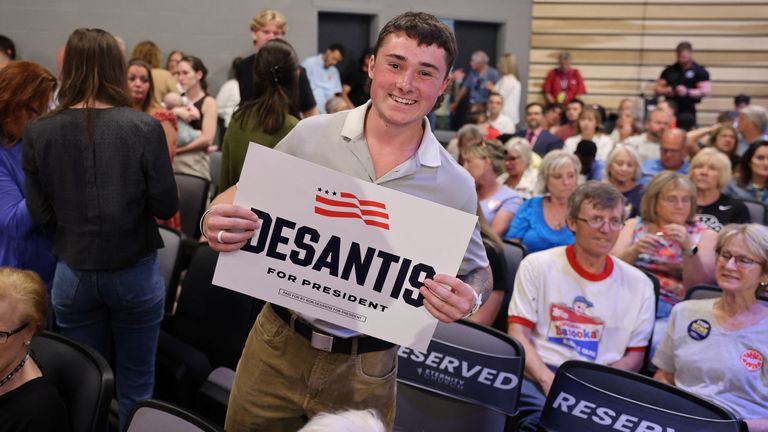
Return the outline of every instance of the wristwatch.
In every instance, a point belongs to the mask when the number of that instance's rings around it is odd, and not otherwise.
[[[461,318],[465,319],[471,316],[477,312],[482,304],[482,298],[479,292],[475,291],[474,290],[475,298],[475,303],[473,307],[470,312],[466,315]]]
[[[689,251],[683,251],[683,254],[687,256],[694,256],[697,254],[698,250],[698,245],[694,245]]]

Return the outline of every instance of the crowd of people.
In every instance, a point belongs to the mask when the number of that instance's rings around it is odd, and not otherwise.
[[[238,251],[259,230],[259,220],[251,210],[232,204],[250,141],[480,217],[457,275],[434,275],[420,289],[426,311],[444,323],[463,318],[504,329],[524,347],[526,361],[518,428],[536,431],[538,416],[559,364],[575,358],[639,372],[649,349],[657,379],[719,403],[746,420],[752,431],[768,430],[767,396],[768,308],[758,301],[768,283],[768,228],[752,221],[744,199],[768,205],[768,145],[766,109],[738,95],[734,112],[722,114],[715,125],[697,125],[696,104],[712,93],[708,71],[693,60],[693,47],[685,41],[676,46],[677,62],[663,70],[654,88],[661,101],[647,112],[635,99],[624,99],[610,119],[603,107],[586,104],[587,89],[570,53],[562,52],[541,88],[544,103],[530,102],[519,112],[522,96],[514,53],[503,54],[494,68],[484,51],[473,52],[468,73],[452,69],[458,49],[452,30],[429,14],[410,12],[395,17],[382,28],[375,45],[342,73],[336,67],[346,54],[343,45],[331,44],[322,52],[301,61],[285,37],[288,22],[278,10],[262,10],[250,22],[254,53],[232,63],[232,76],[215,97],[208,90],[206,64],[191,53],[171,50],[163,66],[161,49],[152,41],[140,41],[128,56],[116,37],[100,29],[76,29],[66,41],[57,77],[32,61],[16,60],[16,47],[0,35],[0,276],[0,422],[18,430],[55,430],[68,417],[62,401],[28,350],[29,339],[47,327],[92,347],[114,364],[121,430],[135,401],[152,397],[156,351],[166,292],[156,256],[162,245],[157,225],[181,229],[175,172],[217,181],[220,192],[199,221],[204,238],[216,252]],[[396,345],[269,303],[256,320],[237,369],[226,421],[227,430],[301,427],[309,416],[342,409],[375,410],[374,420],[392,429],[395,410]],[[459,130],[444,150],[425,117],[442,104]],[[504,266],[502,240],[520,243],[528,252],[512,282]],[[699,284],[718,285],[724,293],[720,299],[684,301],[689,290]],[[315,332],[344,342],[327,357],[306,335]],[[221,150],[220,178],[210,179],[209,154]],[[514,285],[508,308],[501,302],[508,285]],[[706,354],[716,348],[722,353],[715,362]],[[34,415],[41,408],[51,416]]]

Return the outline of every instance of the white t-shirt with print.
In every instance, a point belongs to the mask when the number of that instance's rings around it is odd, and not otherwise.
[[[654,322],[654,305],[655,299],[652,282],[642,272],[618,259],[608,256],[604,272],[599,275],[591,274],[579,266],[573,254],[573,246],[563,246],[531,254],[522,261],[515,280],[513,293],[509,306],[509,322],[531,327],[535,350],[547,365],[558,366],[568,360],[582,360],[605,364],[610,364],[622,358],[627,351],[643,351],[648,345]]]

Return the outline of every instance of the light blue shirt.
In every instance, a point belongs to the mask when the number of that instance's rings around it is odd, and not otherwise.
[[[641,166],[642,176],[639,184],[646,185],[651,181],[653,177],[662,172],[667,170],[661,163],[660,159],[655,159],[653,160],[648,160],[643,162]],[[683,175],[687,175],[688,169],[688,162],[684,161],[683,165],[675,171],[678,173]]]
[[[328,100],[332,98],[335,94],[341,93],[342,89],[342,85],[339,72],[335,66],[325,67],[321,53],[317,55],[307,58],[301,64],[306,70],[307,76],[318,108],[321,113],[326,113],[325,105]]]

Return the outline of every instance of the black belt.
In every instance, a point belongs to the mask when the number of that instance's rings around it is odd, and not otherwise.
[[[360,354],[370,352],[384,351],[394,346],[394,344],[383,340],[368,336],[361,336],[350,338],[343,338],[330,335],[315,328],[298,317],[292,319],[293,312],[279,305],[269,304],[275,313],[280,318],[297,333],[307,339],[312,347],[324,351],[336,353],[352,354],[353,342],[357,341],[357,353]]]

